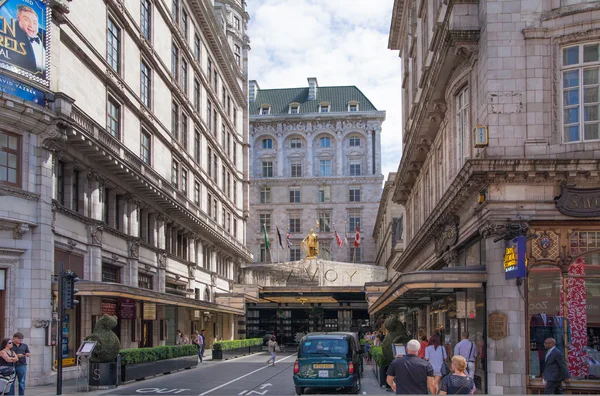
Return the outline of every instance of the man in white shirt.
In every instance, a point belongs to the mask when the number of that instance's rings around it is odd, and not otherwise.
[[[467,362],[468,374],[471,378],[474,378],[475,366],[475,359],[477,355],[477,349],[474,343],[469,340],[469,334],[466,330],[462,334],[462,340],[455,345],[454,352],[454,356],[459,355],[465,358]]]
[[[26,5],[19,5],[17,8],[17,18],[19,26],[25,35],[25,48],[27,52],[25,56],[27,61],[26,65],[21,65],[29,71],[35,74],[37,72],[44,72],[46,68],[46,61],[44,43],[42,36],[39,31],[39,21],[37,13],[30,7]]]

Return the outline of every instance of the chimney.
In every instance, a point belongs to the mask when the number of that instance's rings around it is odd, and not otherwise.
[[[250,80],[249,83],[249,102],[254,102],[256,99],[258,92],[260,89],[258,82],[255,80]]]
[[[315,100],[317,99],[318,87],[318,83],[316,78],[314,77],[309,77],[308,80],[309,85],[309,89],[308,100]]]

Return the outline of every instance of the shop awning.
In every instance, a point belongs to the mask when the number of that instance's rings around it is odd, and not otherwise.
[[[245,315],[244,309],[238,309],[228,306],[200,300],[197,300],[185,297],[125,285],[113,283],[85,281],[82,280],[75,285],[79,292],[76,296],[92,296],[118,298],[126,298],[156,303],[161,304],[178,306],[207,311],[240,315]]]
[[[369,312],[371,315],[379,312],[406,310],[416,306],[429,304],[439,296],[444,296],[456,289],[475,288],[483,287],[487,277],[485,266],[472,266],[470,267],[453,267],[435,271],[421,271],[401,274],[369,308]]]

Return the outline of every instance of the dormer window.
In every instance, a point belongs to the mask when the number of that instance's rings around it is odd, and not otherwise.
[[[294,102],[289,105],[289,114],[298,114],[299,112],[299,103]]]
[[[270,115],[271,106],[269,105],[262,105],[260,110],[260,114],[263,115]]]
[[[349,102],[348,103],[348,111],[351,112],[358,112],[359,110],[359,105],[357,101],[353,100]]]
[[[326,113],[330,112],[330,103],[325,101],[320,103],[319,110],[320,113]]]
[[[262,149],[272,149],[273,147],[273,140],[270,138],[264,138],[266,139],[262,139]]]

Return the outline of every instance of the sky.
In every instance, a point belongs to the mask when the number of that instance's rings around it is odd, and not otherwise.
[[[366,95],[377,109],[386,111],[386,119],[382,128],[382,172],[386,180],[388,173],[397,171],[402,151],[401,138],[401,62],[397,52],[387,49],[392,10],[394,0],[248,0],[247,7],[250,17],[248,28],[251,50],[249,54],[249,80],[257,80],[261,89],[308,87],[307,77],[316,77],[320,86],[355,85]]]

